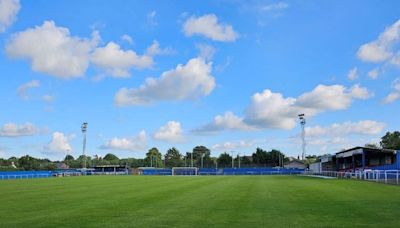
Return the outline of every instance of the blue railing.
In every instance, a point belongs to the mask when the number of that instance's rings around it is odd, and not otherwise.
[[[22,179],[41,178],[46,178],[54,176],[52,171],[3,171],[5,172],[0,172],[0,179]]]
[[[197,172],[198,175],[281,175],[302,174],[304,171],[304,169],[286,168],[223,168],[219,169],[213,168],[200,168]],[[156,169],[146,168],[141,170],[140,175],[172,175],[172,170],[167,168],[163,169]],[[174,175],[195,175],[195,169],[176,169]]]
[[[291,169],[283,168],[224,168],[223,171],[223,175],[285,175],[296,174],[300,174],[304,172],[304,169],[299,169],[289,168]]]

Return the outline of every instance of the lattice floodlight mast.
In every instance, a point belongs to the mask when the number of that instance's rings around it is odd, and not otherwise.
[[[88,123],[86,122],[85,122],[81,125],[81,129],[83,136],[83,153],[82,153],[84,160],[84,167],[82,168],[86,169],[86,157],[85,153],[86,147],[86,137],[87,127]]]
[[[305,132],[305,125],[306,123],[305,114],[299,114],[298,116],[300,121],[301,129],[302,146],[302,160],[304,160],[306,155],[306,149]]]

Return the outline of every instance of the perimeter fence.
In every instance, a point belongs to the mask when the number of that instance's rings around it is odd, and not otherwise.
[[[372,181],[382,183],[399,185],[400,183],[400,170],[366,170],[362,171],[357,171],[353,172],[347,171],[321,171],[317,172],[313,171],[305,171],[304,174],[307,175],[315,176],[334,177],[340,179],[356,179],[361,180]]]

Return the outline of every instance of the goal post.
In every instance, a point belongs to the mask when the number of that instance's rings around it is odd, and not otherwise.
[[[196,167],[173,167],[172,170],[172,176],[179,175],[198,175],[198,168]]]

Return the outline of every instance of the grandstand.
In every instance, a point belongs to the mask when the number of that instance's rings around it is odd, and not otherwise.
[[[352,172],[368,170],[400,170],[400,151],[385,149],[372,148],[364,147],[356,147],[338,152],[334,155],[327,155],[321,156],[317,162],[310,165],[310,171],[331,171],[348,172]]]

